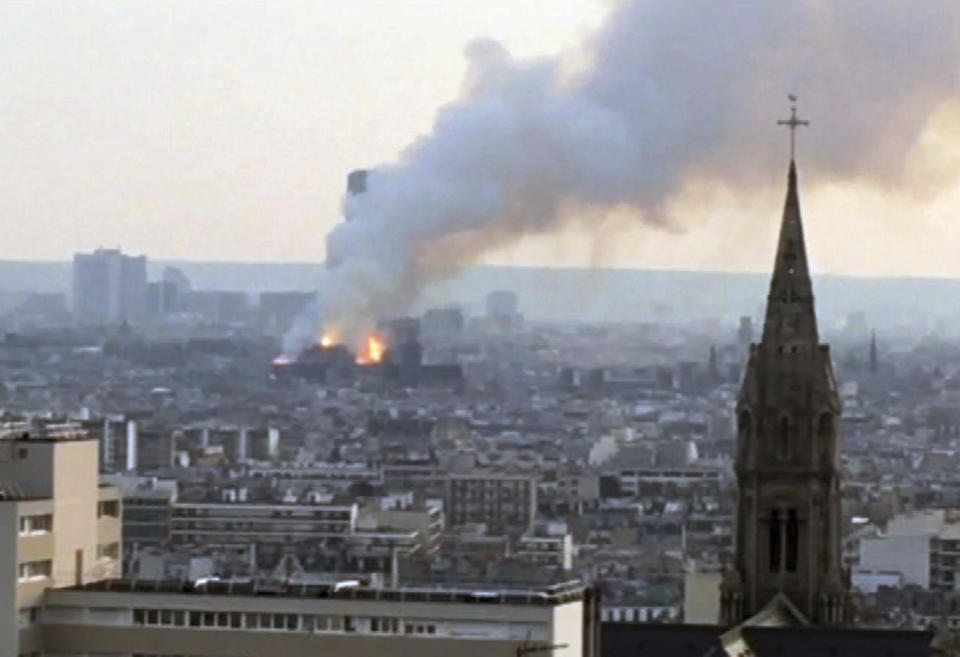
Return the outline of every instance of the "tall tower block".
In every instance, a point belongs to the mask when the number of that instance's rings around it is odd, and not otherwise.
[[[788,186],[761,342],[752,344],[737,407],[738,438],[735,466],[738,487],[734,562],[725,576],[721,591],[721,621],[737,624],[753,615],[781,593],[812,623],[820,625],[844,625],[849,619],[848,581],[842,568],[841,527],[840,403],[828,346],[820,344],[802,227],[795,162],[791,159],[788,175]]]

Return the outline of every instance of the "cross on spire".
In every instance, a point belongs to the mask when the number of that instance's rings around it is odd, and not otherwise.
[[[795,138],[796,128],[800,126],[809,126],[810,121],[798,119],[796,105],[798,98],[795,94],[788,94],[788,98],[791,103],[791,115],[790,119],[777,121],[777,125],[788,126],[790,130],[790,157],[792,162],[795,155]]]

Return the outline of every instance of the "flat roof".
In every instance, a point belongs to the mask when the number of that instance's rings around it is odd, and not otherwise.
[[[391,588],[378,588],[330,583],[320,584],[283,583],[251,580],[235,580],[209,581],[196,587],[192,582],[172,581],[105,580],[59,590],[128,593],[180,594],[204,596],[266,596],[290,598],[307,598],[410,602],[459,603],[552,606],[583,599],[587,587],[581,581],[577,580],[526,588],[499,587],[495,584],[418,586]]]

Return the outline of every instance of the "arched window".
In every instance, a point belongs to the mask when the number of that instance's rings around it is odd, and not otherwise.
[[[777,446],[778,457],[784,460],[789,458],[790,450],[790,433],[789,420],[785,417],[781,417],[779,424],[779,432]]]

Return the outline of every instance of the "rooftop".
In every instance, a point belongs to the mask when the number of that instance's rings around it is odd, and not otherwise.
[[[124,593],[247,596],[271,596],[275,597],[386,601],[551,606],[583,599],[586,589],[582,582],[575,580],[527,588],[500,588],[488,582],[472,587],[468,585],[446,585],[388,588],[375,588],[343,583],[337,584],[300,584],[245,579],[239,580],[208,581],[198,585],[190,582],[170,581],[106,580],[68,588],[72,590]]]

